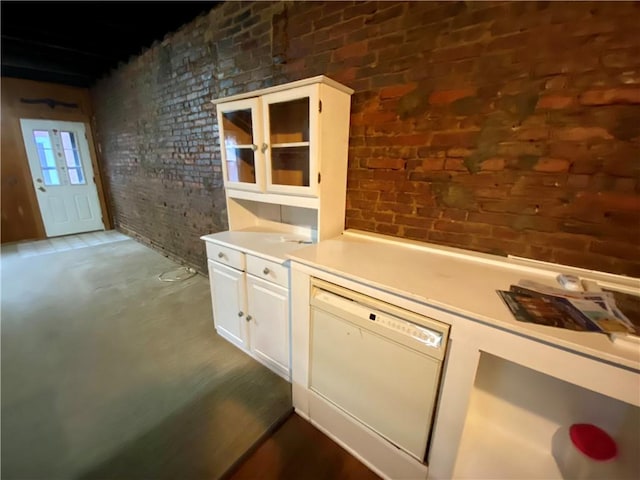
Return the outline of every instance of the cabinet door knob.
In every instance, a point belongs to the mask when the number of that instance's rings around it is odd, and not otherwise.
[[[266,267],[263,270],[263,274],[266,275],[270,273],[270,269]]]
[[[261,148],[261,152],[264,153],[265,153],[268,148],[268,145],[265,143],[263,143]]]
[[[239,318],[240,316],[241,318],[244,314],[244,312],[240,311],[238,313]]]
[[[252,316],[250,315],[249,314],[246,318],[246,321],[250,321],[252,320]]]
[[[220,252],[218,254],[218,258],[222,258],[224,257],[224,253]]]
[[[253,145],[252,143],[251,148],[254,152],[258,150],[258,146],[254,144]]]
[[[38,190],[39,190],[43,192],[46,192],[46,189],[44,187],[40,186],[39,185]]]

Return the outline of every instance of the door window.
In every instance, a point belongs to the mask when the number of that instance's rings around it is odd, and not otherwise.
[[[309,97],[291,101],[269,104],[271,154],[271,185],[310,186],[309,120]]]
[[[250,108],[249,109],[224,112],[222,115],[224,134],[225,151],[226,155],[228,181],[250,183],[256,183],[255,163],[253,139],[252,112]]]
[[[45,130],[34,130],[33,135],[36,147],[43,179],[46,186],[50,186],[61,185],[56,164],[55,157],[49,131]]]
[[[76,139],[74,133],[69,131],[61,131],[60,136],[61,134],[62,143],[69,181],[73,185],[85,184],[86,183]]]

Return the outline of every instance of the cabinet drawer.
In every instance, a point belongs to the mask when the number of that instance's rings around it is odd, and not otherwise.
[[[232,267],[241,270],[245,271],[245,255],[243,252],[209,242],[206,242],[206,247],[207,257],[212,260]]]
[[[250,255],[247,255],[246,259],[247,265],[247,272],[255,276],[288,288],[288,268],[280,264],[258,257]]]

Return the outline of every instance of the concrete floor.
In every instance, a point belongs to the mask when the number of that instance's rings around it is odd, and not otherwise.
[[[24,244],[3,246],[1,259],[2,397],[2,476],[3,480],[87,478],[218,478],[291,410],[290,385],[215,334],[212,321],[208,280],[200,275],[178,282],[160,282],[158,275],[179,266],[139,243],[113,232],[112,242],[89,241],[89,237],[69,248],[28,247]]]

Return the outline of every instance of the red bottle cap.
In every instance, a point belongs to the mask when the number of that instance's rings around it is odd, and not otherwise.
[[[611,460],[617,456],[617,444],[607,433],[595,425],[587,424],[574,424],[569,428],[570,437],[575,447],[588,457],[594,460],[601,461]]]

